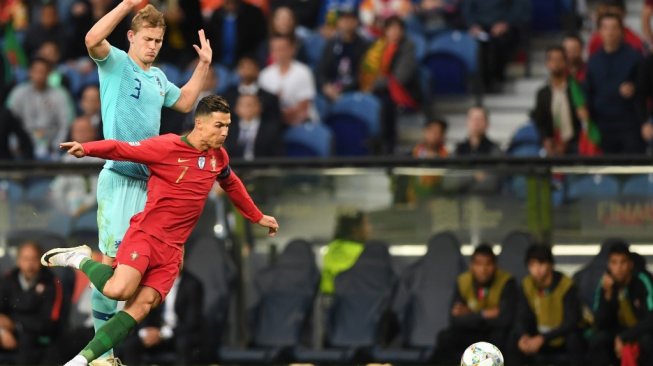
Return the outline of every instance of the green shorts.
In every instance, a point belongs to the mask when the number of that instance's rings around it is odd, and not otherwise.
[[[142,211],[146,202],[147,194],[147,181],[132,178],[119,174],[108,169],[103,169],[99,176],[97,186],[98,216],[97,214],[99,237],[99,248],[102,253],[108,256],[115,258],[119,246],[128,228],[132,216]]]

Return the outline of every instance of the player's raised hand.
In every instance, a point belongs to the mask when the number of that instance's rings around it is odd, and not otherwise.
[[[123,3],[125,3],[131,7],[133,7],[132,8],[140,5],[143,1],[144,0],[123,0]]]
[[[72,155],[78,158],[82,158],[82,157],[86,156],[86,154],[81,144],[75,141],[76,142],[65,142],[60,144],[60,148],[68,151],[68,154]]]
[[[200,46],[193,44],[194,48],[198,54],[199,60],[200,62],[204,62],[210,64],[212,60],[212,50],[210,45],[210,41],[206,38],[205,33],[203,29],[198,31],[198,33],[200,42]]]
[[[275,218],[271,216],[264,215],[258,223],[260,225],[269,229],[268,235],[271,236],[275,236],[279,228],[279,226]]]

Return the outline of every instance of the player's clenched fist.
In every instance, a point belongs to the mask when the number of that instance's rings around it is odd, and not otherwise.
[[[258,221],[258,224],[269,229],[268,235],[271,236],[275,236],[279,228],[279,226],[275,218],[271,216],[265,215]]]
[[[67,150],[69,154],[74,156],[78,158],[82,158],[86,155],[84,150],[81,144],[75,141],[76,142],[65,142],[60,144],[60,148],[64,150]]]

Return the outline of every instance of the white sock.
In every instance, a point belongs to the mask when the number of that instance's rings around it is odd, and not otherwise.
[[[74,268],[79,269],[82,261],[88,257],[82,254],[76,253],[70,258],[69,262]]]
[[[88,361],[83,356],[79,355],[78,355],[64,365],[65,366],[86,366],[88,365]]]

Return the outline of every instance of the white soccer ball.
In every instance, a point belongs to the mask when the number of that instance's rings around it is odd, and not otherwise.
[[[463,354],[460,364],[462,366],[504,366],[504,359],[500,350],[493,344],[486,342],[477,342],[468,347]]]

